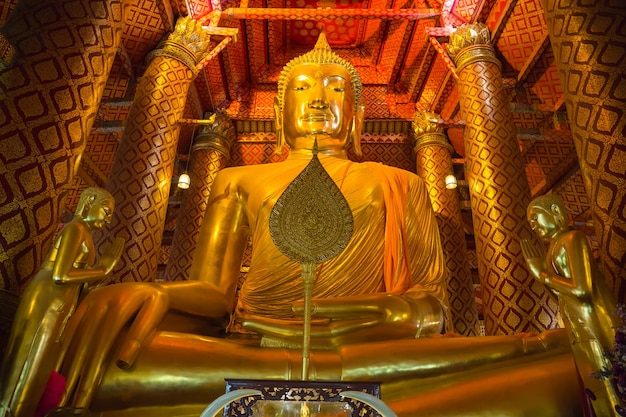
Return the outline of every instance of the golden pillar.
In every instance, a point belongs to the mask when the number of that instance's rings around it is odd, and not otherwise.
[[[564,92],[564,99],[583,178],[593,215],[593,222],[600,249],[601,266],[606,280],[620,302],[626,302],[626,82],[624,68],[626,60],[626,9],[623,3],[598,0],[565,3],[551,0],[546,0],[544,9],[553,51]]]
[[[446,176],[454,173],[451,155],[453,148],[448,142],[443,131],[435,122],[440,116],[429,112],[417,112],[413,119],[414,141],[414,149],[416,156],[417,172],[425,181],[438,224],[442,245],[446,258],[446,263],[449,274],[447,284],[450,308],[450,314],[454,331],[465,336],[474,336],[480,334],[477,309],[474,297],[472,278],[467,256],[467,247],[463,228],[458,194],[455,189],[447,189],[445,181]]]
[[[67,189],[75,174],[98,108],[103,91],[120,42],[124,21],[125,2],[116,0],[86,1],[64,0],[20,0],[6,21],[0,41],[1,58],[0,91],[0,214],[0,308],[0,330],[11,323],[3,323],[11,318],[19,295],[39,268],[49,249],[60,221]]]
[[[110,225],[103,233],[97,243],[99,247],[115,236],[124,238],[126,242],[125,250],[113,273],[114,281],[150,281],[155,278],[165,219],[180,127],[178,122],[182,117],[189,87],[197,73],[196,66],[206,52],[209,37],[199,23],[190,18],[178,18],[174,32],[148,56],[149,64],[137,87],[135,96],[106,187],[116,200],[116,208]]]
[[[479,271],[485,315],[485,331],[490,335],[543,330],[557,326],[556,316],[557,308],[544,286],[532,278],[526,266],[521,249],[520,239],[536,239],[526,219],[526,209],[531,199],[531,195],[518,142],[516,138],[509,107],[509,99],[502,82],[501,66],[490,43],[489,31],[484,24],[463,25],[450,37],[449,50],[456,62],[459,78],[459,97],[461,116],[465,121],[464,142],[466,157],[466,173],[469,184]]]
[[[190,183],[189,189],[184,191],[170,251],[170,255],[164,277],[166,281],[184,280],[188,279],[200,230],[212,184],[218,172],[226,166],[230,158],[230,150],[235,138],[235,133],[233,124],[225,113],[219,112],[211,116],[212,123],[202,127],[192,146],[190,157],[191,161],[189,169]]]

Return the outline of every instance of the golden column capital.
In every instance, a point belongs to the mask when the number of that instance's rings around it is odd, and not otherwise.
[[[448,142],[443,129],[437,122],[440,118],[439,114],[427,111],[419,111],[415,113],[412,123],[413,133],[414,131],[413,142],[414,152],[417,154],[420,149],[426,146],[441,146],[447,149],[452,153],[453,149],[451,145]]]
[[[450,35],[449,43],[447,45],[448,52],[455,62],[459,72],[468,65],[477,61],[487,61],[497,64],[501,69],[501,63],[495,55],[495,52],[491,44],[491,38],[489,30],[486,25],[479,23],[473,23],[471,24],[465,24],[456,29],[454,33]]]
[[[201,23],[188,16],[178,18],[173,32],[168,37],[168,38],[160,43],[155,50],[148,54],[147,61],[149,62],[156,56],[165,56],[176,59],[181,62],[186,66],[195,74],[199,71],[196,67],[205,57],[210,51],[209,44],[210,40],[210,36],[207,31],[203,28]]]
[[[209,117],[211,123],[207,125],[203,125],[195,139],[192,148],[192,153],[198,150],[214,150],[225,156],[227,161],[230,159],[230,150],[235,140],[235,129],[231,120],[225,112],[218,111]]]

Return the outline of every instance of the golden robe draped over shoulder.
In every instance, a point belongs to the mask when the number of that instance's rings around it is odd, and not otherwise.
[[[421,293],[431,294],[440,301],[445,310],[447,306],[447,296],[445,288],[446,270],[436,221],[426,188],[421,179],[411,172],[375,163],[358,163],[331,157],[321,157],[321,162],[345,196],[354,216],[354,233],[347,247],[337,256],[318,266],[312,298],[325,298],[386,292],[417,296]],[[284,319],[293,318],[292,303],[304,299],[300,265],[281,254],[272,241],[268,226],[272,207],[284,190],[302,168],[284,176],[284,184],[276,193],[261,197],[264,202],[256,216],[256,224],[251,225],[252,249],[250,268],[239,292],[235,316],[235,323],[245,314]]]

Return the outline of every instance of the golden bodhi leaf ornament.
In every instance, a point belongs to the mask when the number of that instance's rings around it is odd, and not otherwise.
[[[347,245],[352,235],[353,229],[353,217],[349,205],[340,190],[319,161],[317,154],[317,143],[315,143],[312,159],[305,168],[292,182],[286,189],[275,204],[269,219],[270,234],[277,248],[287,257],[302,264],[319,264],[339,254]]]

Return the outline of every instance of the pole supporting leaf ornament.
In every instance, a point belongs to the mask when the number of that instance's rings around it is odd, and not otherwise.
[[[289,185],[277,201],[272,210],[269,221],[270,234],[277,248],[287,257],[301,264],[304,287],[304,302],[303,357],[302,380],[308,380],[310,347],[311,307],[312,293],[317,266],[339,254],[347,245],[353,233],[353,218],[351,209],[341,191],[319,161],[317,140],[314,145],[312,159],[303,170]]]

